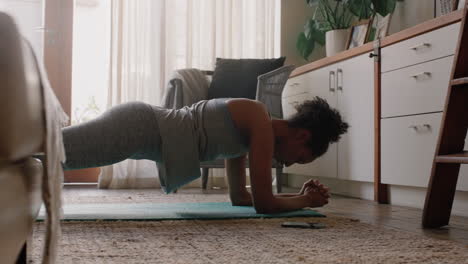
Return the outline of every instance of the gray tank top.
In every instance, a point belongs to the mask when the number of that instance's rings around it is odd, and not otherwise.
[[[233,121],[226,102],[227,98],[220,98],[216,99],[208,100],[198,102],[191,106],[187,106],[177,110],[155,107],[155,112],[160,133],[161,141],[161,160],[157,162],[160,180],[163,188],[166,193],[170,193],[184,185],[200,177],[200,161],[209,161],[219,159],[226,159],[241,156],[249,151],[249,147],[248,140],[242,136]]]

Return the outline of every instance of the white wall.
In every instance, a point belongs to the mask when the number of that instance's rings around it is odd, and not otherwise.
[[[313,9],[307,5],[305,0],[281,0],[281,5],[280,34],[281,38],[280,43],[280,50],[281,56],[286,56],[286,64],[291,64],[299,66],[309,63],[300,57],[296,49],[296,41],[299,34],[303,29],[305,23],[313,14]],[[325,56],[324,46],[316,45],[314,51],[308,60],[312,61]]]
[[[314,10],[306,4],[306,0],[281,0],[280,18],[280,55],[287,57],[286,63],[300,66],[309,63],[300,57],[296,49],[296,42],[298,34],[303,31],[303,27],[308,18],[312,17]],[[394,33],[413,26],[433,18],[434,16],[434,0],[404,0],[398,2],[390,24],[389,34]],[[309,59],[310,62],[325,57],[325,48],[317,44]]]
[[[391,34],[416,25],[428,20],[434,18],[434,0],[404,0],[402,1],[398,1],[394,12],[392,15],[389,30],[389,34]]]

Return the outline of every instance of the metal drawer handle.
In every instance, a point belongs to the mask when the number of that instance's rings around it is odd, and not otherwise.
[[[337,69],[336,77],[337,81],[336,80],[337,85],[336,86],[338,91],[343,91],[343,70],[339,68],[340,69]],[[340,79],[340,75],[341,73],[341,77]],[[340,80],[341,78],[341,82],[340,84]]]
[[[415,74],[410,76],[410,77],[415,79],[419,79],[419,77],[431,77],[431,73],[429,72],[420,72],[422,73]]]
[[[412,47],[410,47],[410,49],[415,51],[421,48],[428,48],[432,45],[429,43],[423,43],[416,45]]]
[[[331,92],[335,92],[335,87],[332,87],[332,84],[335,84],[335,73],[334,71],[330,71],[329,74],[329,91]],[[332,77],[333,75],[333,79],[332,81]]]
[[[421,131],[420,130],[420,126],[416,125],[410,125],[412,126],[407,127],[411,129],[415,132]],[[432,128],[430,124],[423,124],[422,127],[426,129],[424,130],[431,131]]]

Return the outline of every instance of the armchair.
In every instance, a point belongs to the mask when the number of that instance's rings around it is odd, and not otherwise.
[[[43,172],[42,162],[32,156],[40,151],[44,143],[45,129],[40,79],[38,71],[34,66],[34,56],[31,49],[21,39],[13,20],[8,16],[0,12],[0,62],[0,131],[0,263],[26,263],[26,241],[31,234],[34,221],[42,204],[41,191]]]
[[[272,118],[279,119],[283,118],[281,96],[286,82],[290,74],[295,67],[292,65],[287,65],[261,75],[257,76],[257,83],[255,95],[255,99],[265,104]],[[182,102],[187,102],[187,101],[183,94],[183,81],[177,78],[172,78],[169,83],[174,90],[172,96],[165,96],[166,99],[163,104],[163,107],[172,108],[176,108],[183,107],[179,104],[173,104],[171,105],[167,103],[167,98],[179,97],[175,101]],[[209,170],[211,168],[225,168],[224,160],[211,161],[201,162],[202,174],[202,188],[205,189],[207,188]],[[273,159],[271,167],[276,169],[277,192],[280,193],[282,191],[283,173],[283,164],[280,163]],[[206,88],[210,86],[210,80],[209,76],[213,75],[214,71],[201,71],[208,76]],[[216,98],[222,98],[223,94],[216,93]],[[246,167],[248,167],[248,162],[246,162]],[[226,97],[232,97],[230,96],[223,96]]]
[[[46,238],[43,257],[43,263],[54,263],[59,230],[60,193],[62,176],[61,171],[62,151],[60,126],[67,122],[67,118],[51,89],[41,63],[36,59],[34,51],[28,42],[22,38],[14,21],[9,15],[0,12],[0,154],[0,263],[26,263],[26,242],[28,242],[28,249],[34,221],[43,202],[47,210],[46,227]]]

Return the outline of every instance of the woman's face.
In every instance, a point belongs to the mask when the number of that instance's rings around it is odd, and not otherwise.
[[[275,149],[274,156],[277,161],[282,162],[285,166],[289,166],[295,163],[304,164],[309,163],[315,160],[315,156],[306,144],[311,136],[310,132],[307,130],[298,128],[287,136],[278,139],[275,145]]]

